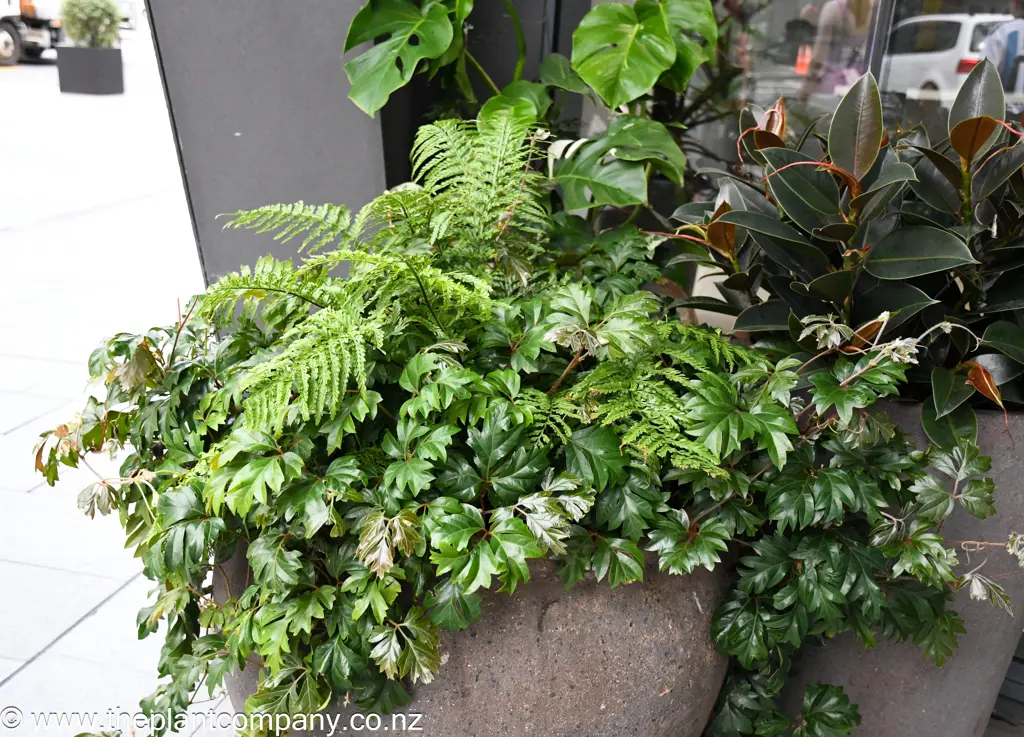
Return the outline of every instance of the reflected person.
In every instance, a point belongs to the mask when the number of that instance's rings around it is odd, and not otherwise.
[[[818,16],[817,31],[810,66],[801,96],[805,98],[812,93],[833,94],[837,88],[846,86],[859,76],[862,63],[861,49],[867,37],[871,14],[872,0],[828,0],[822,8]]]

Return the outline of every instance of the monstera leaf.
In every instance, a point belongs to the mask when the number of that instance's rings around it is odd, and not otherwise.
[[[634,7],[637,13],[658,12],[663,16],[676,46],[676,59],[671,68],[662,76],[660,83],[680,92],[685,92],[692,75],[702,63],[713,60],[718,38],[718,25],[712,4],[709,0],[637,0]],[[707,44],[702,45],[698,38]]]
[[[584,18],[573,35],[572,65],[583,80],[593,88],[606,104],[613,108],[632,101],[647,92],[664,72],[676,61],[676,46],[659,5],[646,3],[634,8],[621,3],[603,3],[592,9]]]
[[[625,206],[647,202],[647,178],[644,164],[649,164],[677,184],[682,184],[686,163],[686,156],[678,146],[665,126],[658,122],[631,115],[621,115],[613,119],[605,135],[595,140],[587,142],[561,165],[557,173],[557,179],[562,186],[568,210],[581,209],[606,205]]]
[[[453,31],[447,8],[436,0],[429,0],[421,9],[406,0],[379,0],[363,7],[353,20],[346,40],[345,51],[381,36],[390,36],[387,40],[377,44],[345,65],[345,70],[352,87],[348,95],[359,107],[371,116],[386,103],[391,93],[408,83],[421,60],[438,58],[447,51],[453,39]]]

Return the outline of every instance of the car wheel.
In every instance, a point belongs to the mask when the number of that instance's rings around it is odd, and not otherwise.
[[[12,66],[18,63],[22,55],[22,44],[20,36],[16,29],[12,24],[5,22],[0,22],[0,66]]]

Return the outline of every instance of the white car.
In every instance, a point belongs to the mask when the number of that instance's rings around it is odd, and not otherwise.
[[[886,91],[904,94],[910,99],[939,102],[945,107],[949,106],[967,75],[981,59],[981,46],[988,34],[1000,24],[1013,19],[1011,14],[932,14],[908,18],[898,23],[891,31],[881,71],[882,88]]]

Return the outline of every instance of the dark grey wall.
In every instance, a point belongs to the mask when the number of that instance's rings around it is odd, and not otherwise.
[[[274,243],[269,237],[240,231],[223,231],[217,214],[279,202],[342,203],[356,210],[384,189],[383,158],[379,122],[366,116],[347,99],[348,87],[342,60],[344,39],[351,18],[362,4],[359,0],[147,0],[205,277],[209,282],[270,251],[281,257],[294,255],[294,245]]]

